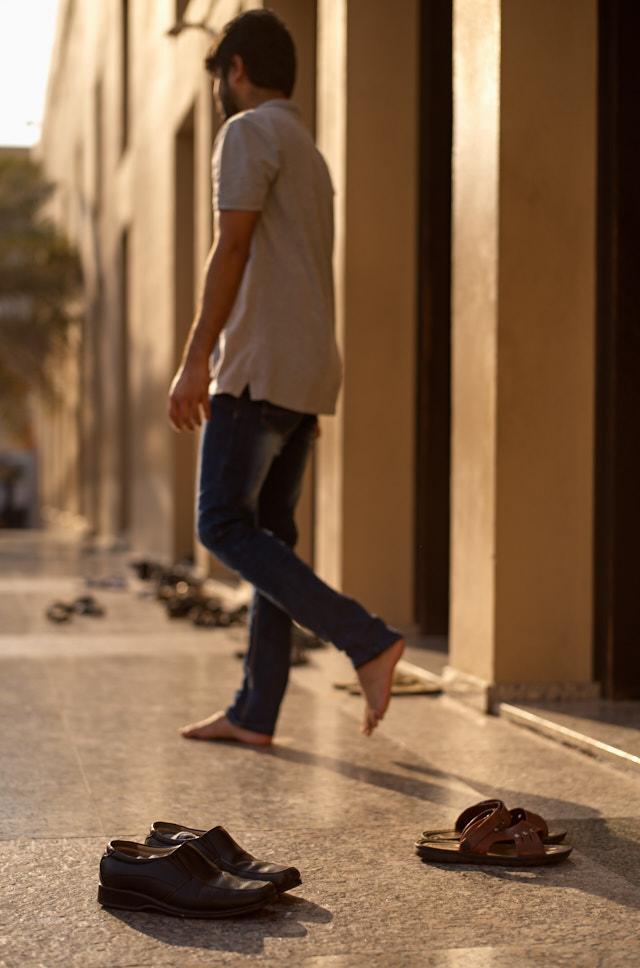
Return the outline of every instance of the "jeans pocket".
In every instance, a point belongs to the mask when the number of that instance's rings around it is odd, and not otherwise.
[[[268,429],[283,437],[289,436],[297,427],[304,418],[305,415],[273,404],[267,401],[260,401],[261,415],[262,424]]]

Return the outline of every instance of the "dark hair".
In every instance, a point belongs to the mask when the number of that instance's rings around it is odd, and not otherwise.
[[[280,91],[290,98],[294,86],[296,71],[296,57],[294,43],[286,26],[271,10],[253,9],[241,14],[228,23],[212,46],[205,60],[205,67],[210,74],[220,71],[225,78],[235,54],[242,59],[248,78],[254,86]]]

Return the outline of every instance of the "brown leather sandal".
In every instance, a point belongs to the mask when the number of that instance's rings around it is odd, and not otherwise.
[[[500,800],[485,802],[481,812],[464,827],[458,841],[422,837],[416,844],[416,851],[424,860],[435,863],[475,864],[503,866],[538,866],[556,864],[568,858],[572,850],[569,846],[544,844],[539,829],[527,822],[524,811],[516,809],[509,811]]]
[[[488,805],[497,801],[484,800],[467,808],[457,817],[454,829],[447,829],[427,830],[423,831],[422,837],[427,840],[457,840],[466,825],[484,812]],[[558,844],[564,841],[567,831],[562,829],[550,832],[546,821],[540,816],[523,808],[512,808],[510,813],[514,815],[517,810],[530,825],[538,830],[545,844]]]

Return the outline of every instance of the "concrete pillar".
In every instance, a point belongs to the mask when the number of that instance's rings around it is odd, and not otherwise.
[[[388,3],[377,0],[318,0],[318,142],[328,160],[335,186],[336,236],[335,261],[337,325],[346,370],[339,412],[334,421],[324,421],[319,450],[317,564],[321,574],[388,620],[406,625],[413,619],[413,544],[415,389],[414,372],[416,273],[418,9],[414,0],[395,6],[391,22]]]
[[[453,684],[464,673],[492,686],[493,696],[542,695],[563,689],[580,695],[592,692],[592,564],[595,289],[597,58],[597,0],[507,0],[454,0],[454,30],[452,531],[450,673]]]
[[[344,310],[343,305],[344,279],[346,154],[347,0],[318,0],[317,17],[318,42],[316,130],[317,142],[329,165],[336,194],[334,207],[335,229],[334,254],[334,273],[336,293],[336,327],[340,345],[344,344]],[[319,575],[336,587],[342,587],[343,567],[341,548],[343,529],[342,465],[343,433],[343,418],[341,409],[335,419],[324,419],[321,424],[322,436],[317,446],[315,565]]]

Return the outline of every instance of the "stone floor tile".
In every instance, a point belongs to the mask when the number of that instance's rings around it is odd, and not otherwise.
[[[273,747],[264,749],[185,741],[176,727],[226,705],[239,679],[244,630],[206,631],[168,620],[158,602],[138,597],[139,587],[94,593],[107,606],[104,619],[73,619],[68,628],[48,624],[43,612],[51,596],[80,594],[88,566],[95,575],[123,565],[122,557],[80,556],[72,544],[27,535],[24,545],[0,533],[0,967],[5,968],[285,968],[569,968],[629,968],[640,956],[640,808],[636,778],[498,718],[478,715],[443,696],[395,697],[382,725],[369,740],[358,733],[361,700],[332,687],[351,673],[342,656],[329,649],[314,650],[307,665],[295,668]],[[303,885],[263,910],[242,918],[202,921],[103,909],[96,901],[99,859],[108,838],[143,839],[153,819],[204,827],[221,823],[255,855],[300,867]],[[562,822],[575,849],[568,862],[552,868],[511,869],[422,863],[413,843],[426,827],[450,826],[463,806],[496,796]]]

